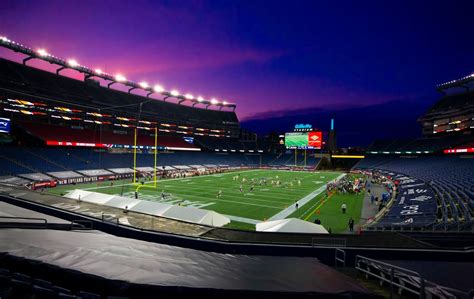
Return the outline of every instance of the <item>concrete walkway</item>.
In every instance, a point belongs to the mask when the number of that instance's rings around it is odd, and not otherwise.
[[[375,197],[378,197],[379,201],[380,202],[382,198],[382,194],[387,191],[385,189],[382,185],[376,184],[371,184],[370,191],[371,189],[371,191],[370,195],[366,190],[362,207],[360,222],[354,226],[354,232],[357,232],[359,228],[360,227],[366,223],[369,218],[372,218],[377,214],[379,205],[378,207],[375,201],[372,205],[370,198],[372,193]],[[349,233],[349,229],[347,232]]]

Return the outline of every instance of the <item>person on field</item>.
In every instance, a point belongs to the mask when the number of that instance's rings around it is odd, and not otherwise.
[[[346,212],[347,206],[344,202],[341,206],[342,213],[345,214]]]
[[[351,217],[348,223],[350,232],[353,232],[354,226],[354,221],[352,217]]]

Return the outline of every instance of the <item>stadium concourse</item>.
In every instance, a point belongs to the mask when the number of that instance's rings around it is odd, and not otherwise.
[[[109,296],[142,297],[154,292],[164,296],[245,297],[274,298],[305,297],[377,298],[410,294],[423,298],[472,297],[471,285],[461,277],[431,276],[425,264],[437,260],[440,271],[471,271],[473,258],[474,164],[474,120],[472,91],[449,94],[447,89],[472,84],[473,75],[437,87],[444,95],[420,120],[424,137],[413,140],[377,140],[367,149],[364,160],[336,148],[335,131],[331,128],[326,148],[321,141],[322,131],[294,135],[295,147],[312,135],[322,147],[288,150],[279,135],[263,139],[241,128],[232,102],[209,99],[132,81],[65,60],[41,50],[34,50],[5,38],[0,38],[0,46],[24,55],[23,63],[0,59],[0,252],[0,298],[105,298]],[[32,59],[45,61],[58,68],[55,74],[26,65]],[[77,72],[83,81],[60,75],[64,67]],[[125,91],[112,88],[121,84]]]

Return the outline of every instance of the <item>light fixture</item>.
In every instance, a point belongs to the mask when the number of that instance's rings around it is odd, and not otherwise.
[[[118,73],[115,77],[116,81],[121,82],[126,81],[126,79],[123,75],[119,74]]]
[[[77,61],[73,59],[71,59],[67,61],[68,65],[72,67],[77,67],[79,65]]]
[[[37,52],[41,57],[49,56],[48,52],[44,49],[38,49]]]
[[[164,90],[164,88],[163,87],[159,85],[155,85],[154,87],[154,91],[158,93],[162,93]]]

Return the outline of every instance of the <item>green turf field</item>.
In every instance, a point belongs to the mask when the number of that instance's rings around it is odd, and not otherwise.
[[[326,183],[342,175],[340,172],[309,172],[270,170],[249,170],[247,171],[233,172],[179,179],[159,180],[157,189],[147,187],[139,189],[139,199],[189,206],[215,211],[229,216],[232,221],[229,227],[243,229],[255,229],[255,223],[265,220],[270,220],[294,217],[310,221],[318,217],[326,228],[331,228],[332,232],[344,232],[347,228],[347,221],[351,215],[357,223],[360,217],[363,195],[334,195],[327,198],[325,190]],[[116,181],[112,187],[109,182],[77,185],[59,186],[49,191],[60,195],[74,189],[79,189],[110,194],[121,195],[133,198],[137,187],[128,181]],[[343,201],[348,205],[348,213],[344,215],[339,211]],[[267,179],[267,184],[261,186],[258,182],[263,179]],[[270,184],[272,180],[281,181],[281,185]],[[221,197],[217,198],[219,190],[223,191]],[[151,186],[153,182],[146,182],[145,186]],[[294,204],[298,201],[299,205],[297,210]],[[244,192],[239,191],[241,184]],[[249,190],[254,184],[254,191]],[[160,195],[163,191],[165,198]]]

